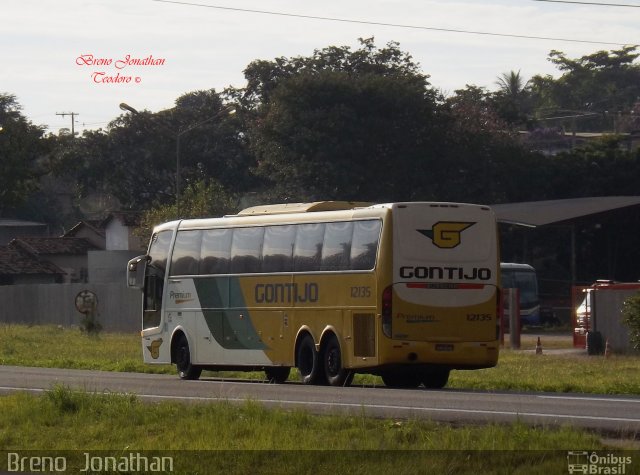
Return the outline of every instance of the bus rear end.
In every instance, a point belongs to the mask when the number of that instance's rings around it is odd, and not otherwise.
[[[397,203],[392,205],[393,235],[393,281],[384,290],[382,296],[382,326],[385,352],[381,352],[382,376],[386,384],[393,386],[413,386],[422,382],[428,387],[443,387],[451,369],[475,369],[495,366],[498,356],[497,323],[499,296],[499,267],[496,220],[492,211],[485,206],[451,203]]]

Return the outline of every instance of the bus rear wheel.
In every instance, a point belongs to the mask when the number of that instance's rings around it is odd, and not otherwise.
[[[296,354],[297,367],[299,371],[301,380],[303,384],[322,384],[324,375],[321,370],[318,353],[315,348],[315,344],[313,338],[308,333],[302,337],[299,343]]]
[[[341,352],[339,342],[335,335],[330,335],[323,349],[322,356],[325,375],[328,383],[333,386],[349,386],[353,378],[353,373],[342,366]]]
[[[267,380],[271,383],[281,384],[285,382],[288,378],[290,373],[290,367],[269,367],[264,369]]]
[[[450,370],[435,370],[424,373],[422,377],[422,382],[426,389],[440,389],[446,386],[450,374]]]
[[[175,352],[175,360],[176,366],[180,379],[189,380],[197,380],[200,376],[203,368],[192,365],[191,361],[189,345],[186,336],[183,334],[178,337]]]

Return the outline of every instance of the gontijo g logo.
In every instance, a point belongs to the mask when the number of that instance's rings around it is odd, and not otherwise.
[[[440,248],[447,249],[451,249],[457,247],[461,242],[461,233],[476,223],[462,222],[455,222],[441,221],[435,224],[434,224],[431,230],[423,230],[419,229],[416,231],[431,239],[434,245]]]

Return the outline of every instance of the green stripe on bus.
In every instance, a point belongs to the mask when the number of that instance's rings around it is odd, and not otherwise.
[[[254,327],[240,287],[238,277],[219,277],[198,279],[194,281],[206,323],[213,337],[219,345],[226,349],[247,349],[262,350],[267,349]],[[227,302],[233,303],[234,309],[225,308]]]

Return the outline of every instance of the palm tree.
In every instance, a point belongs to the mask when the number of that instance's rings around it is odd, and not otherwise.
[[[529,83],[529,81],[524,81],[519,71],[516,72],[512,70],[508,73],[502,73],[497,79],[496,83],[499,87],[500,92],[509,97],[516,98],[520,96],[525,90]]]
[[[512,71],[501,74],[497,79],[496,83],[500,89],[493,95],[495,106],[499,115],[506,121],[514,126],[521,126],[528,123],[531,112],[531,93],[528,87],[531,81],[525,81],[519,71]]]

